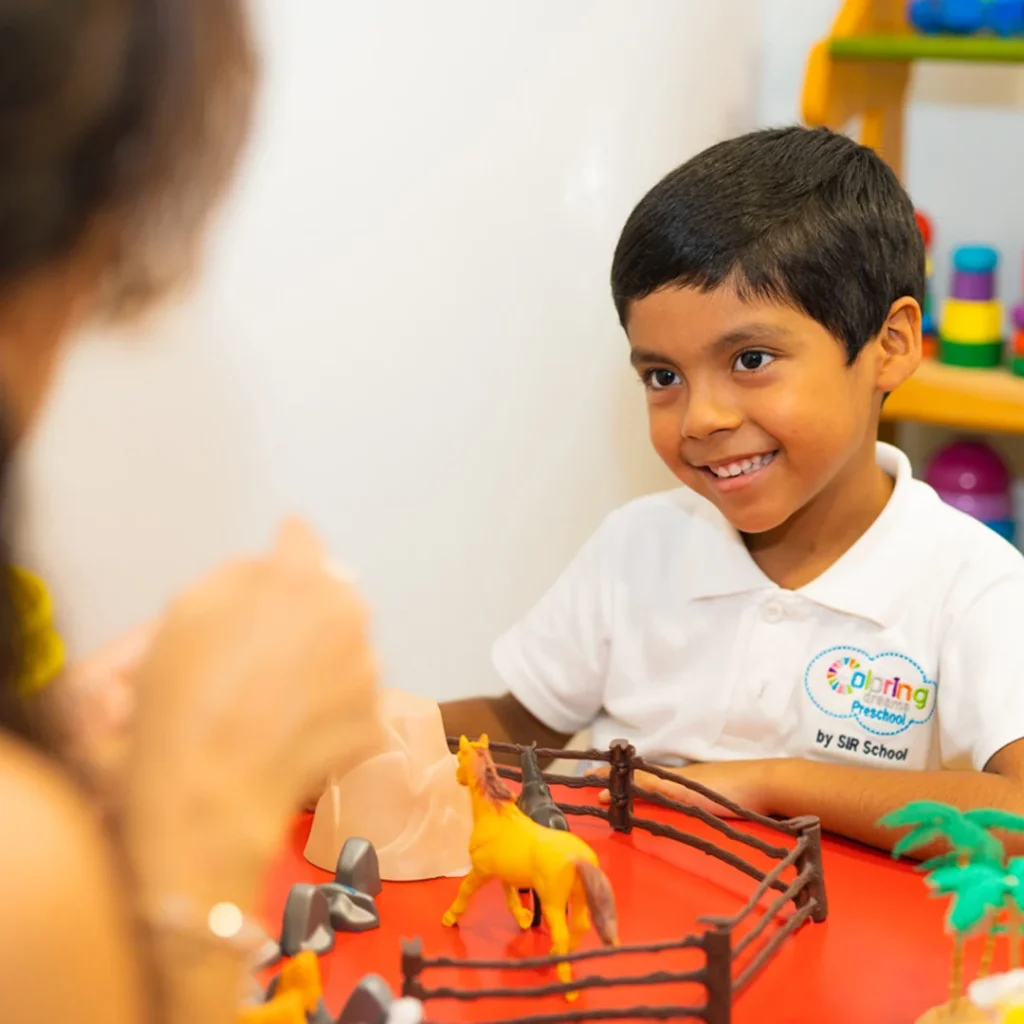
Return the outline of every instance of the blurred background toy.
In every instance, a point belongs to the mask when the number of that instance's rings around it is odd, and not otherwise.
[[[940,321],[939,357],[942,362],[958,366],[978,368],[998,366],[1002,362],[1003,340],[1003,309],[995,294],[995,274],[998,263],[998,253],[989,246],[962,246],[954,250],[950,292],[943,303]]]
[[[923,357],[932,359],[937,353],[937,328],[934,316],[934,306],[932,280],[933,270],[933,264],[931,256],[931,250],[933,235],[933,229],[931,219],[920,211],[915,211],[915,217],[924,242],[926,254],[926,273],[927,279],[925,299],[922,314],[922,329]]]
[[[912,0],[907,6],[907,19],[918,31],[927,34],[973,35],[983,32],[991,32],[1004,37],[1024,34],[1024,0]]]
[[[981,521],[1012,543],[1015,536],[1015,527],[1010,472],[1001,457],[988,445],[979,441],[959,441],[940,450],[933,458],[927,469],[926,480],[938,493],[942,500]]]
[[[1012,315],[1013,323],[1012,357],[1011,366],[1014,373],[1018,375],[1024,375],[1024,300],[1014,307]]]

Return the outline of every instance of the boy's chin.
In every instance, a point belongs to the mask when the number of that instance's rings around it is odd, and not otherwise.
[[[761,502],[752,504],[748,507],[738,507],[734,503],[714,502],[733,528],[743,535],[756,535],[768,533],[784,525],[793,513],[794,509],[782,508],[777,503]]]

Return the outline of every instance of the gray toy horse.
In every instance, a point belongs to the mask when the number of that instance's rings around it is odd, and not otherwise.
[[[565,816],[555,802],[540,769],[536,754],[536,742],[522,750],[521,759],[522,789],[517,801],[518,808],[532,820],[542,826],[563,831],[570,831]],[[542,907],[537,893],[533,891],[533,927],[538,927],[542,919]],[[519,890],[524,894],[531,890]]]

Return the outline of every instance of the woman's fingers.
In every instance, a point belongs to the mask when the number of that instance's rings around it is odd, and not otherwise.
[[[312,529],[302,520],[295,518],[288,518],[280,527],[272,553],[272,559],[293,569],[306,571],[324,569],[326,560],[326,553],[322,542]]]

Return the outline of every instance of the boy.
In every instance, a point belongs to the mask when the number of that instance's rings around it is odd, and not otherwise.
[[[913,799],[1024,810],[1024,648],[1016,632],[1024,612],[1024,557],[992,531],[948,506],[913,476],[905,455],[876,441],[881,404],[920,364],[925,257],[911,202],[891,170],[871,151],[829,130],[764,130],[713,146],[670,174],[643,199],[625,224],[612,264],[612,290],[634,366],[645,387],[653,446],[686,488],[640,499],[611,514],[539,604],[495,646],[495,662],[509,693],[444,705],[447,731],[559,747],[588,725],[599,748],[618,735],[630,738],[641,754],[764,814],[817,814],[827,830],[888,849],[896,837],[875,825],[880,816]],[[679,786],[644,780],[682,799],[695,798]]]

